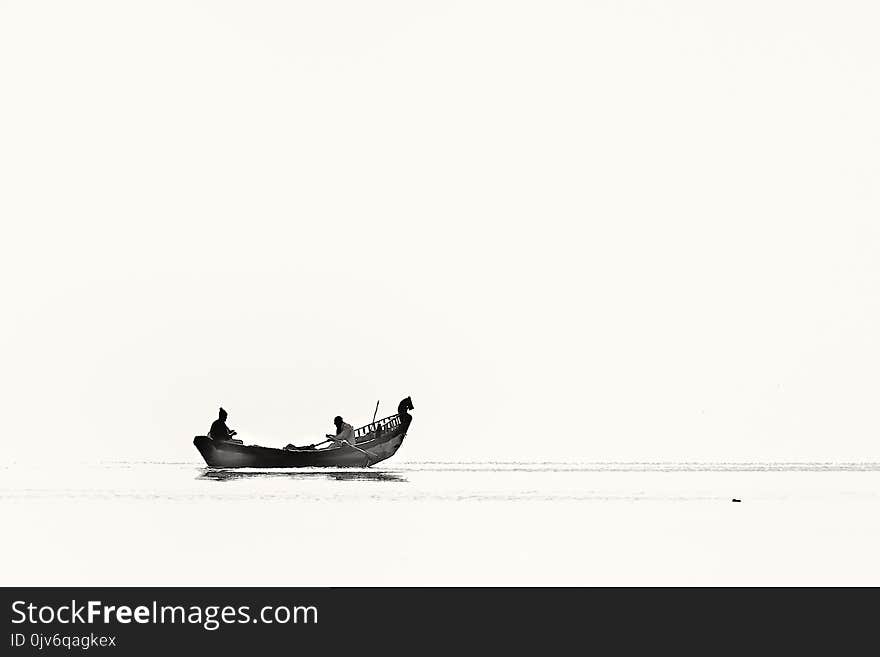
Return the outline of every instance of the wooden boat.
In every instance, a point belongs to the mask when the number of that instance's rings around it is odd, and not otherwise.
[[[322,448],[289,448],[281,449],[252,445],[245,445],[237,441],[215,440],[208,436],[195,436],[193,443],[209,466],[221,468],[239,468],[244,467],[261,468],[326,467],[367,467],[387,459],[394,455],[402,443],[412,419],[408,411],[413,409],[411,398],[407,397],[399,403],[397,414],[367,424],[354,431],[357,449],[347,444]]]

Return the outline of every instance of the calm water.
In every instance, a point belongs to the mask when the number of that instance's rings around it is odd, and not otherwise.
[[[365,470],[211,470],[196,463],[113,462],[56,467],[0,465],[0,517],[7,537],[0,547],[0,582],[7,584],[291,585],[548,584],[880,584],[880,463],[397,463]]]
[[[419,462],[367,469],[212,469],[190,462],[124,461],[63,466],[0,466],[0,501],[52,499],[149,499],[175,501],[207,500],[352,501],[365,499],[395,501],[565,501],[624,500],[730,501],[734,497],[753,501],[813,497],[851,499],[852,495],[870,498],[880,495],[880,463],[843,463],[821,462],[791,463],[695,463],[608,462],[598,463],[515,462]]]

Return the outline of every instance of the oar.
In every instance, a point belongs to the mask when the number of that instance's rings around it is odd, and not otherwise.
[[[365,454],[369,459],[373,459],[374,461],[378,462],[380,459],[370,452],[353,445],[346,443],[348,446],[353,448]],[[366,465],[368,466],[370,465],[369,460]]]
[[[348,446],[361,452],[370,458],[377,462],[381,460],[380,458],[376,456],[372,453],[347,442],[343,441],[336,441],[332,438],[328,436],[328,441],[337,442]],[[368,463],[369,466],[369,460]]]

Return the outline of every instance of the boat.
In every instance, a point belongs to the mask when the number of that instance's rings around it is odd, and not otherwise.
[[[283,449],[273,448],[256,445],[245,445],[239,440],[215,440],[208,436],[195,436],[193,443],[209,467],[222,468],[287,468],[310,467],[370,467],[393,456],[401,445],[408,431],[412,418],[408,411],[413,410],[411,398],[407,397],[400,402],[397,414],[375,421],[354,430],[355,446],[345,444],[322,448],[289,446]]]

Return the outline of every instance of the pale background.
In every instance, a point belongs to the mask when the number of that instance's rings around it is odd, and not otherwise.
[[[880,11],[874,2],[173,2],[1,2],[0,7],[0,214],[3,218],[2,390],[7,459],[47,454],[192,456],[191,436],[206,431],[221,403],[244,436],[275,444],[322,435],[337,412],[360,424],[380,397],[389,413],[403,396],[413,395],[420,426],[406,450],[412,458],[861,458],[878,456],[880,376],[880,233],[878,196],[880,117]]]
[[[396,462],[487,460],[830,461],[879,459],[880,331],[880,86],[880,10],[875,2],[744,1],[594,2],[344,2],[154,1],[0,2],[0,309],[0,403],[4,433],[3,464],[154,460],[200,465],[191,437],[206,431],[222,403],[242,438],[270,445],[314,441],[339,413],[357,425],[368,421],[377,398],[384,416],[412,394],[415,421]],[[505,547],[482,543],[490,574],[503,554],[521,567],[498,570],[497,581],[589,580],[580,557],[566,561],[555,547],[518,561]],[[83,543],[80,556],[110,583],[156,573],[109,561]],[[690,528],[668,545],[683,568],[728,563],[725,552],[700,560]],[[781,563],[821,564],[837,543],[820,554],[778,548],[796,530],[773,539]],[[879,543],[880,527],[846,540],[865,549],[865,562],[840,560],[855,580]],[[628,571],[690,582],[642,557]],[[426,546],[456,540],[456,510],[443,506],[449,521]],[[116,520],[139,542],[141,522],[124,506]],[[6,487],[52,486],[22,470]],[[432,563],[415,561],[406,573],[445,576]],[[82,583],[61,564],[46,583]],[[171,535],[194,522],[184,513],[163,529]],[[755,535],[784,526],[770,512]],[[468,517],[468,533],[484,526],[484,509]],[[367,518],[353,502],[347,518],[360,528]],[[556,564],[556,578],[542,579],[537,563]],[[580,535],[569,525],[559,540],[570,548]],[[720,486],[712,494],[724,500],[742,488]],[[351,539],[334,524],[334,550]],[[832,503],[824,517],[836,528],[840,509]],[[855,487],[870,497],[876,486],[862,478]],[[62,526],[79,518],[52,508]],[[16,510],[22,525],[42,516]],[[816,514],[802,511],[805,533]],[[743,545],[719,540],[736,556]]]

